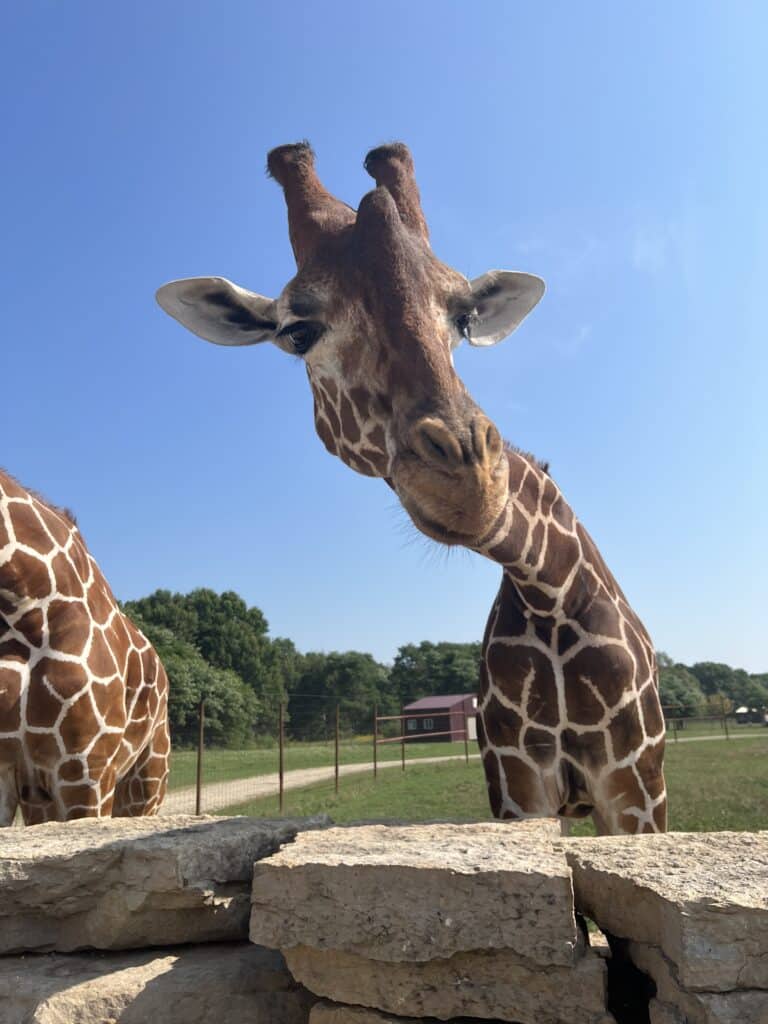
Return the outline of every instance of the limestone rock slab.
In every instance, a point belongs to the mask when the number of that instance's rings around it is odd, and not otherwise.
[[[686,991],[679,983],[674,965],[664,955],[659,948],[639,943],[628,943],[628,953],[631,960],[639,969],[652,978],[656,985],[656,995],[650,1006],[651,1024],[768,1024],[768,991],[755,989],[720,992]]]
[[[49,823],[25,829],[0,829],[0,954],[30,951],[70,951],[86,948],[118,949],[144,946],[247,938],[250,883],[254,861],[270,854],[295,838],[301,828],[324,824],[328,819],[269,821],[246,818],[207,818],[203,817],[88,819],[66,823]]]
[[[437,1018],[413,1018],[394,1015],[366,1007],[345,1005],[322,1000],[315,1003],[310,1012],[309,1024],[436,1024]],[[476,1018],[453,1018],[450,1024],[483,1024]]]
[[[320,1001],[315,1003],[310,1012],[309,1024],[428,1024],[429,1018],[407,1018],[393,1015],[365,1007],[339,1004],[328,1001]]]
[[[517,835],[523,835],[542,840],[558,840],[563,837],[563,827],[559,818],[545,817],[541,818],[506,821],[501,827],[514,829]],[[500,824],[495,822],[490,822],[486,817],[472,820],[441,818],[419,820],[421,826],[444,825],[455,825],[474,828]],[[377,818],[356,820],[337,827],[352,828],[374,825],[390,827],[408,827],[414,825],[413,821],[399,818]]]
[[[683,833],[563,840],[560,844],[572,869],[577,909],[595,920],[604,931],[659,948],[675,965],[680,984],[686,989],[706,991],[758,988],[768,989],[768,833]]]
[[[604,960],[588,952],[572,967],[552,966],[547,968],[523,959],[508,951],[459,953],[450,958],[417,963],[379,961],[344,952],[296,947],[285,952],[286,962],[294,977],[316,995],[344,1003],[371,1007],[390,1014],[414,1018],[431,1017],[448,1020],[460,1017],[488,1018],[525,1024],[615,1024],[606,1010],[606,966]]]
[[[104,954],[42,954],[0,958],[0,1020],[5,1024],[146,1024],[156,1020],[167,1024],[208,1024],[215,1020],[226,1020],[227,1024],[307,1024],[314,997],[294,982],[279,954],[245,943]]]
[[[252,896],[251,940],[283,951],[299,945],[362,954],[382,961],[425,961],[471,950],[510,949],[539,965],[571,965],[581,943],[575,922],[570,872],[562,852],[555,848],[550,834],[503,823],[466,825],[449,824],[339,828],[300,834],[292,845],[255,865]]]

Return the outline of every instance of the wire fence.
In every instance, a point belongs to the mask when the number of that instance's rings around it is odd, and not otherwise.
[[[425,722],[436,717],[415,712],[381,716],[377,707],[367,710],[348,706],[334,698],[307,694],[291,694],[302,703],[279,704],[273,717],[277,724],[273,735],[256,738],[252,747],[236,750],[206,745],[206,708],[204,699],[198,707],[197,748],[172,751],[170,784],[161,814],[201,814],[219,812],[266,814],[290,812],[290,790],[312,786],[318,807],[338,794],[345,778],[368,773],[377,778],[381,770],[400,767],[403,772],[409,763],[432,763],[449,758],[470,761],[469,740],[475,737],[467,715],[458,729],[405,731],[406,720]],[[367,723],[369,732],[361,731]]]
[[[710,701],[710,711],[714,703],[715,713],[706,715],[690,715],[682,705],[664,705],[662,709],[668,734],[676,742],[687,739],[699,739],[715,738],[731,739],[748,734],[743,727],[753,725],[768,725],[768,717],[765,712],[745,709],[733,709],[730,702],[724,698],[718,702]]]
[[[406,770],[408,765],[429,764],[450,759],[468,762],[479,754],[474,750],[476,712],[465,709],[411,711],[401,706],[399,714],[380,714],[377,705],[370,709],[346,705],[335,698],[308,694],[293,694],[291,704],[278,703],[269,718],[276,723],[271,735],[257,737],[245,750],[207,746],[206,707],[202,700],[198,709],[197,748],[172,751],[170,786],[162,810],[162,814],[231,812],[261,815],[290,813],[290,791],[312,786],[315,807],[321,807],[338,797],[346,779],[368,773],[377,779],[382,771]],[[670,704],[662,708],[669,738],[675,742],[723,738],[729,740],[750,734],[749,722],[723,705],[720,714],[687,715],[684,707]]]

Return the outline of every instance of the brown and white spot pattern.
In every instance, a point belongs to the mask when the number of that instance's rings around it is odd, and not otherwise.
[[[530,459],[510,451],[510,495],[503,520],[478,550],[504,566],[504,577],[487,625],[483,650],[478,729],[493,813],[502,819],[554,815],[577,818],[592,813],[601,831],[616,833],[658,831],[666,828],[666,795],[663,776],[664,724],[659,701],[656,663],[651,641],[592,542],[550,477]]]
[[[26,824],[91,816],[156,814],[166,789],[170,745],[167,720],[168,681],[154,648],[120,609],[97,564],[89,554],[78,528],[67,514],[46,503],[0,471],[0,825],[10,825],[19,806]]]

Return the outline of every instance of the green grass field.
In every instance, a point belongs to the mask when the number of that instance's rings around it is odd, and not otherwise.
[[[278,768],[278,748],[274,747],[243,750],[212,750],[204,752],[204,783],[221,782],[276,772]],[[322,743],[295,743],[286,745],[285,770],[289,770],[334,765],[334,747],[331,741]],[[171,756],[170,790],[195,785],[196,751],[174,751]],[[408,760],[428,757],[463,755],[464,743],[430,742],[426,743],[408,743],[405,748]],[[372,761],[372,737],[359,737],[340,743],[340,763],[347,764]],[[379,761],[400,759],[400,743],[382,743],[378,749]],[[473,754],[476,746],[473,741],[470,746]]]
[[[670,805],[670,830],[683,831],[759,830],[768,828],[768,729],[765,734],[733,742],[723,740],[686,744],[669,743],[666,766]],[[433,766],[413,764],[403,773],[396,769],[386,769],[375,782],[370,774],[343,778],[338,799],[329,784],[287,791],[284,815],[301,816],[324,811],[340,823],[369,818],[396,818],[415,821],[442,818],[473,820],[490,818],[480,762],[475,759],[467,765],[462,762]],[[275,817],[280,814],[276,796],[233,807],[219,813]],[[576,822],[574,834],[588,834],[592,831],[591,821]]]

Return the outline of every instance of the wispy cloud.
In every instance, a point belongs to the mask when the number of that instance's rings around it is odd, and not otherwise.
[[[636,226],[630,245],[630,257],[632,265],[639,271],[652,275],[657,275],[668,269],[671,263],[678,261],[681,255],[680,248],[681,241],[679,225],[673,221],[648,221]]]
[[[555,348],[560,354],[570,356],[577,354],[586,346],[593,333],[593,326],[589,323],[585,323],[578,327],[578,329],[569,336],[559,339],[555,342]]]
[[[515,243],[514,248],[517,253],[524,257],[532,255],[544,254],[550,270],[561,282],[571,280],[589,272],[609,254],[609,246],[606,240],[594,235],[585,235],[581,237],[555,241],[535,236]]]

